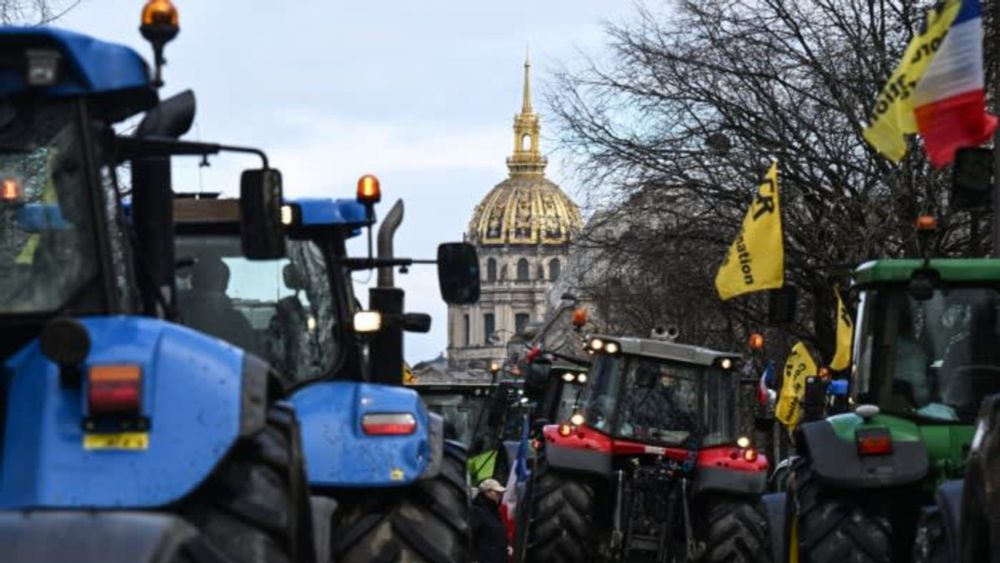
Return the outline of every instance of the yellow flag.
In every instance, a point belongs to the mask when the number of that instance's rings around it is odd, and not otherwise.
[[[769,169],[746,214],[739,234],[731,246],[715,278],[715,285],[721,299],[726,300],[741,294],[783,287],[783,246],[780,203],[778,189],[778,170],[776,160]]]
[[[863,136],[870,145],[891,160],[897,162],[905,156],[907,147],[904,135],[918,132],[914,111],[914,94],[918,82],[926,70],[961,8],[962,0],[945,0],[936,7],[929,10],[924,31],[914,36],[903,55],[902,59],[879,95],[869,118],[869,125],[863,132]]]
[[[841,371],[845,369],[850,365],[853,330],[853,321],[849,313],[844,305],[839,292],[835,290],[835,294],[837,299],[837,317],[836,340],[836,348],[834,356],[830,363],[830,368],[835,371]]]
[[[801,415],[800,405],[805,393],[805,383],[807,376],[817,375],[817,367],[812,357],[803,342],[798,342],[791,350],[786,361],[782,386],[776,408],[776,418],[790,430],[796,427]]]

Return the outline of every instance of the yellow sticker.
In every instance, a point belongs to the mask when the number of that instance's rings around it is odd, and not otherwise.
[[[404,471],[399,468],[393,468],[390,473],[390,479],[394,481],[400,481],[404,479],[405,475]]]
[[[127,432],[123,433],[103,434],[85,434],[83,442],[84,449],[89,450],[147,450],[149,447],[149,434],[145,432]]]

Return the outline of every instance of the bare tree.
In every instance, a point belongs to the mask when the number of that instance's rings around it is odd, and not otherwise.
[[[82,0],[0,0],[0,23],[7,25],[13,24],[28,25],[42,25],[50,23],[58,19],[80,4]]]
[[[687,327],[692,338],[718,345],[734,345],[746,330],[764,327],[766,303],[759,295],[720,303],[713,290],[714,272],[735,235],[758,180],[773,157],[779,160],[785,236],[786,280],[800,289],[801,301],[815,313],[787,329],[794,336],[810,339],[828,355],[833,342],[832,286],[846,283],[851,266],[874,257],[914,255],[918,252],[913,222],[920,213],[936,214],[943,228],[935,253],[949,255],[967,251],[971,220],[948,206],[945,173],[931,170],[916,145],[898,166],[875,154],[860,136],[873,102],[923,18],[922,3],[912,0],[679,0],[667,4],[637,5],[634,21],[608,27],[610,60],[558,73],[547,98],[560,126],[560,145],[569,152],[594,208],[604,210],[601,217],[628,216],[628,229],[619,236],[600,236],[601,229],[589,229],[580,243],[602,268],[587,267],[617,278],[622,291],[604,293],[620,316],[618,330],[645,333],[655,324],[654,315]],[[602,283],[585,283],[599,302]]]

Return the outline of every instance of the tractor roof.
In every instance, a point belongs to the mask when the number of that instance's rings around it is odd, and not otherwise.
[[[298,226],[307,227],[340,226],[354,229],[356,235],[359,228],[367,223],[367,217],[364,205],[352,199],[308,198],[285,199],[286,204],[296,205],[300,212],[300,222]],[[179,223],[239,223],[239,200],[230,198],[218,199],[198,199],[185,197],[174,199],[174,209],[175,221]]]
[[[929,266],[937,272],[941,280],[953,282],[993,282],[1000,281],[1000,259],[971,258],[931,259]],[[923,259],[887,259],[871,261],[861,264],[855,271],[855,285],[866,285],[876,283],[901,283],[909,281],[915,271],[923,267]]]
[[[156,90],[151,84],[148,66],[138,53],[126,46],[101,41],[88,36],[64,30],[47,27],[19,27],[1,26],[0,31],[0,96],[6,96],[30,90],[41,95],[56,97],[82,95],[128,95],[120,103],[140,101],[143,110],[156,102]],[[26,82],[27,54],[40,50],[53,50],[59,53],[60,58],[58,67],[60,74],[55,84],[47,87],[29,87]]]
[[[661,340],[630,337],[620,337],[600,335],[591,335],[591,339],[599,338],[605,342],[617,342],[623,354],[641,356],[708,366],[723,358],[729,358],[735,360],[742,359],[739,354],[718,351],[696,346]]]

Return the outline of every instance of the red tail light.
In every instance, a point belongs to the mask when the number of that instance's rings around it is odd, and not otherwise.
[[[857,448],[860,455],[884,455],[893,453],[893,446],[890,432],[885,428],[873,428],[869,429],[859,429],[856,433]]]
[[[115,414],[138,414],[141,410],[141,395],[142,379],[140,365],[106,365],[104,366],[92,366],[89,371],[88,376],[87,407],[90,415]]]
[[[414,433],[416,429],[416,420],[413,414],[407,413],[379,413],[363,415],[361,424],[364,432],[369,435],[408,435]]]

